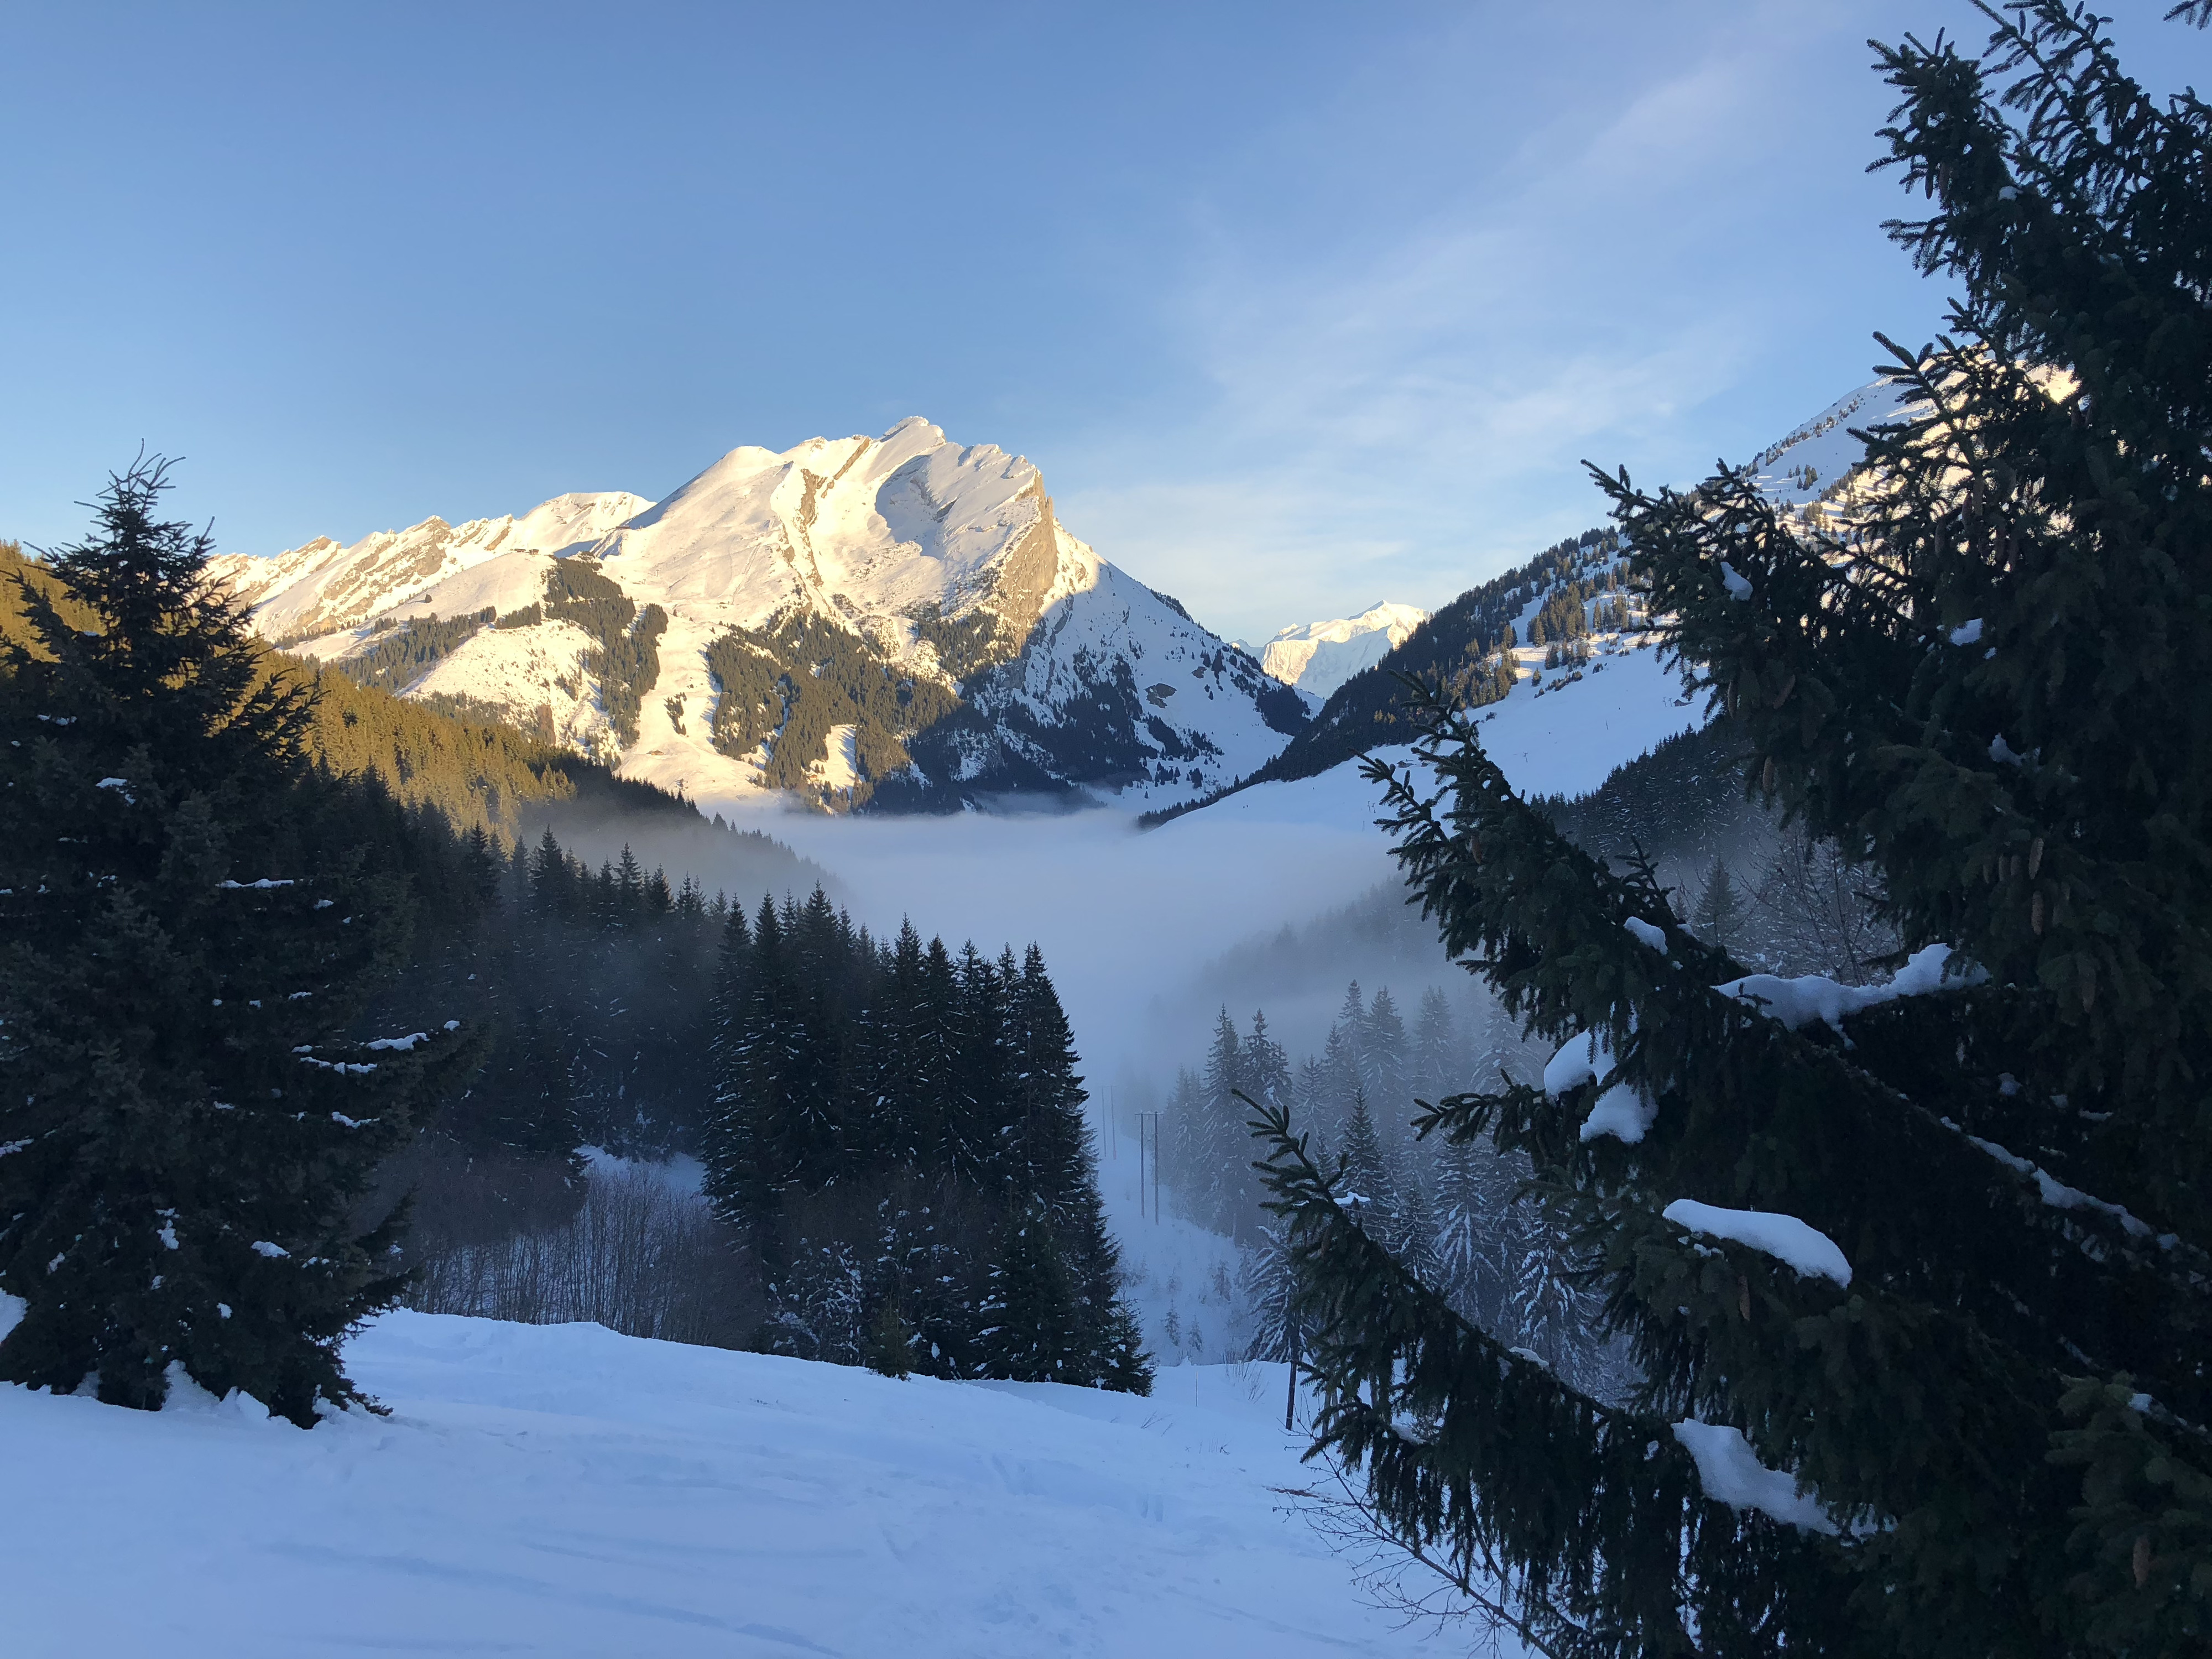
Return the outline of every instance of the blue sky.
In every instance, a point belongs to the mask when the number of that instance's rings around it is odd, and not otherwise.
[[[1986,30],[1959,3],[1371,3],[977,7],[17,5],[0,13],[0,198],[10,232],[0,288],[0,535],[66,539],[103,476],[146,444],[186,458],[175,501],[233,551],[512,511],[568,489],[666,493],[732,446],[881,430],[909,413],[1035,459],[1075,533],[1224,632],[1251,638],[1387,597],[1430,605],[1600,517],[1580,457],[1675,481],[1749,453],[1867,378],[1873,328],[1921,340],[1942,308],[1878,229],[1904,201],[1887,177],[1864,174],[1890,95],[1867,68],[1866,37]],[[2114,6],[2130,65],[2160,85],[2211,82],[2212,38],[2155,21],[2163,3]]]

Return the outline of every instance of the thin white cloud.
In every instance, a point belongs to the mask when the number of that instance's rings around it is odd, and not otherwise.
[[[1699,468],[1711,459],[1683,417],[1732,390],[1755,356],[1743,300],[1755,274],[1731,270],[1734,207],[1700,183],[1713,167],[1756,167],[1746,149],[1787,118],[1790,94],[1774,72],[1804,30],[1785,21],[1775,29],[1729,34],[1710,52],[1608,111],[1587,99],[1524,136],[1487,170],[1470,169],[1454,196],[1385,242],[1331,259],[1279,260],[1269,226],[1240,228],[1218,207],[1202,211],[1203,248],[1165,308],[1187,361],[1212,394],[1202,411],[1170,430],[1120,431],[1091,438],[1062,510],[1071,526],[1217,626],[1249,638],[1384,596],[1436,604],[1510,559],[1602,516],[1577,463],[1584,454],[1607,462],[1650,447]],[[1683,283],[1703,264],[1711,281]]]

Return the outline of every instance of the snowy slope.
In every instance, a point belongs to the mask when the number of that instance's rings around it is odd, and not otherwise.
[[[1903,418],[1917,407],[1911,389],[1885,377],[1860,388],[1827,407],[1754,458],[1750,464],[1761,490],[1779,501],[1801,508],[1812,502],[1836,499],[1852,470],[1863,459],[1864,444],[1852,433]]]
[[[9,1499],[0,1509],[0,1593],[14,1659],[161,1652],[191,1659],[313,1659],[325,1655],[786,1656],[1253,1655],[1257,1659],[1447,1651],[1362,1603],[1351,1574],[1275,1492],[1313,1480],[1282,1431],[1282,1367],[1168,1370],[1152,1400],[1048,1385],[893,1382],[861,1370],[620,1337],[593,1325],[535,1327],[402,1313],[380,1318],[349,1346],[349,1365],[393,1414],[347,1413],[307,1432],[193,1390],[158,1415],[0,1387]]]
[[[269,559],[227,554],[210,562],[213,574],[254,605],[256,627],[266,638],[290,641],[324,635],[367,622],[446,579],[498,556],[528,549],[551,556],[588,547],[652,502],[625,492],[564,494],[523,514],[473,520],[454,526],[434,516],[402,531],[378,532],[347,547],[324,537]]]
[[[1595,660],[1545,668],[1546,649],[1523,644],[1510,653],[1520,681],[1506,699],[1482,709],[1485,746],[1522,794],[1577,796],[1595,789],[1614,768],[1704,720],[1703,700],[1684,697],[1678,672],[1660,667],[1655,635],[1638,615],[1635,628],[1594,634]],[[1802,515],[1848,511],[1864,447],[1853,431],[1910,417],[1922,411],[1909,389],[1884,378],[1838,400],[1751,459],[1750,467],[1761,490]],[[1318,775],[1251,785],[1201,810],[1214,820],[1251,814],[1270,822],[1307,814],[1344,825],[1373,815],[1355,760],[1339,762]],[[1340,717],[1356,720],[1364,734],[1368,715],[1357,706],[1345,717],[1333,703],[1291,758],[1322,747]],[[1526,641],[1548,590],[1538,588],[1511,619],[1516,638]],[[1605,554],[1590,568],[1595,572],[1612,557]],[[1352,641],[1380,641],[1371,633]]]
[[[438,520],[342,549],[316,542],[268,562],[226,559],[220,573],[254,602],[262,633],[325,659],[362,654],[379,642],[372,626],[520,612],[544,595],[550,556],[581,557],[638,607],[659,606],[666,619],[631,742],[614,745],[605,678],[575,641],[545,639],[533,656],[499,636],[554,629],[552,621],[482,631],[456,644],[404,694],[467,696],[596,750],[629,773],[724,803],[804,779],[815,804],[951,807],[994,793],[1085,787],[1148,805],[1201,793],[1264,763],[1305,720],[1304,706],[1167,599],[1118,571],[1058,523],[1037,468],[992,446],[960,447],[917,417],[876,438],[815,439],[782,453],[734,449],[658,504],[631,496],[563,496],[523,517],[449,527]],[[726,689],[709,653],[732,641],[785,687],[782,721],[753,744],[715,734]],[[858,707],[794,723],[791,709],[809,697],[842,696],[856,679],[940,687],[959,710],[908,724]],[[813,619],[835,631],[827,647],[818,629],[796,644],[793,619]]]
[[[1654,635],[1604,635],[1596,638],[1598,655],[1577,669],[1542,670],[1543,651],[1524,647],[1515,653],[1534,678],[1525,679],[1504,699],[1481,710],[1478,720],[1484,748],[1523,798],[1554,794],[1574,798],[1597,788],[1615,768],[1649,751],[1657,743],[1704,723],[1704,699],[1685,699],[1677,670],[1662,665]],[[1379,811],[1380,790],[1362,777],[1356,760],[1307,778],[1255,784],[1161,826],[1159,836],[1193,835],[1204,825],[1319,823],[1346,830],[1370,825]],[[1402,766],[1413,751],[1401,747],[1376,750],[1376,757]]]
[[[1411,635],[1430,613],[1412,605],[1382,600],[1355,617],[1312,623],[1285,629],[1272,638],[1261,656],[1262,667],[1273,677],[1322,700],[1353,675],[1374,665]]]

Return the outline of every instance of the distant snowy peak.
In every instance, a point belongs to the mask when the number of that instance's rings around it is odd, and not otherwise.
[[[1035,621],[1062,569],[1053,509],[1036,467],[993,446],[955,447],[938,428],[916,416],[900,422],[880,438],[814,439],[780,455],[753,447],[732,450],[662,501],[617,529],[598,550],[611,575],[698,615],[713,614],[739,626],[757,627],[794,604],[846,617],[908,616],[921,607],[956,617],[983,606],[1022,630]]]
[[[1261,657],[1263,669],[1273,678],[1324,700],[1353,675],[1372,666],[1408,637],[1431,613],[1409,605],[1381,601],[1356,617],[1312,623],[1284,629],[1269,641]]]
[[[998,794],[1091,789],[1152,806],[1203,793],[1261,765],[1307,720],[1305,705],[1167,598],[1114,568],[1060,524],[1036,466],[994,446],[961,447],[918,417],[875,438],[812,439],[785,452],[734,448],[658,503],[629,495],[563,495],[518,519],[424,523],[343,547],[325,538],[268,561],[226,557],[217,573],[254,605],[262,633],[407,696],[459,698],[704,802],[786,789],[825,806],[950,810]]]

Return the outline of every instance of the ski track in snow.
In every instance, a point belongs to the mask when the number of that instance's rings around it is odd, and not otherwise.
[[[1282,1428],[1282,1366],[1167,1370],[1151,1400],[1053,1385],[894,1381],[855,1370],[622,1337],[592,1325],[538,1327],[398,1312],[377,1320],[349,1346],[349,1365],[393,1414],[347,1413],[307,1432],[194,1389],[158,1415],[0,1387],[0,1442],[9,1448],[9,1502],[0,1509],[0,1578],[13,1659],[160,1652],[191,1659],[307,1659],[325,1655],[795,1656],[1376,1656],[1462,1650],[1467,1631],[1430,1642],[1364,1602],[1341,1561],[1273,1489],[1313,1480]]]

